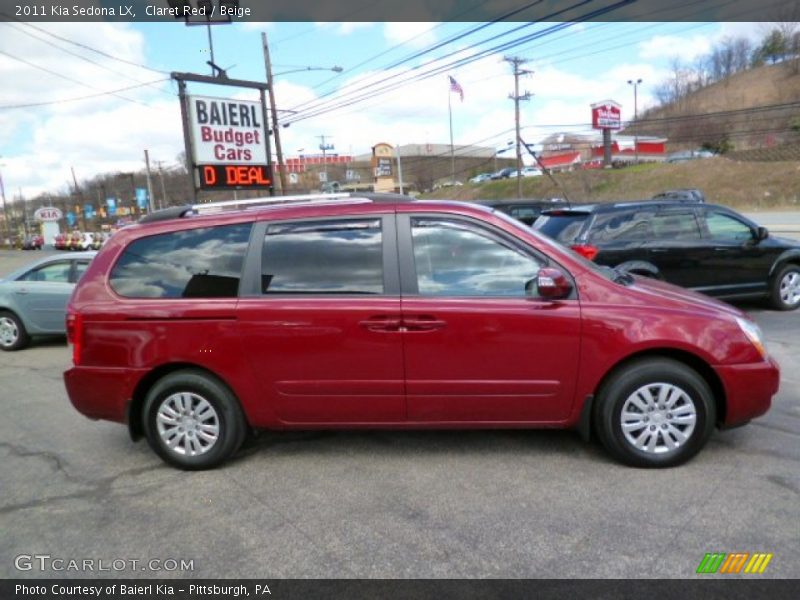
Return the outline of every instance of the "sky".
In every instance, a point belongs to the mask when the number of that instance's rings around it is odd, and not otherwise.
[[[529,60],[523,67],[533,72],[521,79],[520,92],[530,91],[531,99],[521,105],[522,138],[534,143],[552,132],[588,130],[591,103],[611,98],[621,104],[623,121],[633,117],[633,90],[628,79],[643,79],[638,91],[638,110],[654,105],[653,88],[668,75],[673,59],[692,62],[725,36],[744,35],[759,39],[766,25],[757,23],[577,23],[551,29],[559,24],[496,23],[420,56],[413,56],[482,24],[458,23],[237,23],[212,27],[215,64],[227,70],[229,77],[264,81],[261,31],[269,36],[275,82],[276,105],[280,112],[284,156],[319,153],[320,135],[340,154],[367,154],[374,144],[449,143],[448,103],[452,103],[454,143],[504,148],[513,138],[512,68],[502,57],[512,55]],[[144,168],[144,149],[148,149],[152,161],[173,169],[184,146],[176,84],[168,79],[172,70],[210,75],[207,27],[188,27],[181,21],[164,23],[0,23],[0,168],[8,200],[67,189],[74,169],[79,182],[105,172],[128,172]],[[316,115],[314,108],[328,108],[337,97],[347,100],[509,40],[533,34],[540,36],[503,53],[490,53],[476,61],[446,70],[430,78],[407,82],[392,91]],[[191,94],[257,99],[250,91],[189,83]],[[464,90],[464,100],[449,92],[448,75],[453,76]],[[324,69],[343,67],[341,74]],[[501,35],[491,43],[480,42]]]

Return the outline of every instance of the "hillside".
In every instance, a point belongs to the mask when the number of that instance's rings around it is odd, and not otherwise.
[[[626,129],[625,134],[664,135],[670,140],[670,151],[696,147],[706,143],[714,144],[727,137],[730,150],[760,148],[800,141],[800,107],[796,106],[765,110],[760,107],[800,102],[800,75],[788,62],[772,65],[766,65],[746,70],[690,93],[670,104],[652,109],[641,115],[641,123]],[[740,111],[732,114],[719,114],[727,111]]]
[[[623,169],[577,171],[554,175],[572,201],[616,201],[648,198],[658,192],[671,188],[694,187],[703,189],[709,201],[743,209],[786,208],[800,208],[800,162],[742,162],[720,157],[674,164],[644,164]],[[516,180],[503,180],[483,184],[444,188],[423,196],[430,198],[443,198],[464,200],[510,198],[516,197]],[[563,193],[547,177],[523,178],[523,196],[533,198],[562,197]]]

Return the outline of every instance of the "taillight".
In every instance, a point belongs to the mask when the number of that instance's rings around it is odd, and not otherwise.
[[[79,313],[69,312],[66,317],[66,328],[68,341],[73,347],[73,364],[77,367],[80,363],[82,346],[83,330],[83,321],[82,317]]]
[[[576,245],[572,245],[571,248],[579,254],[589,260],[593,261],[597,255],[599,251],[597,247],[587,244],[580,244]]]

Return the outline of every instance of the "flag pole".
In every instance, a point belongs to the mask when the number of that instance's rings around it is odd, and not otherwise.
[[[454,185],[455,183],[455,160],[453,138],[453,127],[452,114],[451,101],[452,91],[451,87],[448,87],[448,102],[449,124],[450,139],[451,161],[451,184]]]

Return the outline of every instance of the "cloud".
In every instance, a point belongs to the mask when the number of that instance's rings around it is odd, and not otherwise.
[[[684,61],[691,61],[700,56],[709,52],[712,46],[712,39],[707,35],[698,34],[688,37],[673,35],[657,35],[639,44],[639,54],[642,59],[648,60],[676,57]]]
[[[389,22],[384,24],[384,36],[390,45],[404,44],[411,48],[422,48],[436,42],[435,23],[417,22]]]
[[[127,23],[98,23],[89,25],[72,23],[37,24],[36,29],[20,23],[4,24],[0,45],[0,80],[15,82],[0,89],[0,106],[48,102],[54,103],[44,106],[0,110],[0,155],[2,159],[4,180],[9,189],[23,188],[26,196],[64,187],[70,176],[70,166],[74,166],[81,177],[91,177],[99,172],[140,169],[142,149],[151,148],[160,154],[158,158],[171,160],[180,150],[181,133],[177,102],[167,83],[154,84],[111,95],[102,92],[135,85],[164,77],[150,71],[85,51],[47,33],[91,46],[132,63],[145,64],[144,37]],[[94,94],[98,97],[76,102],[67,100]],[[89,58],[83,60],[74,54]]]

